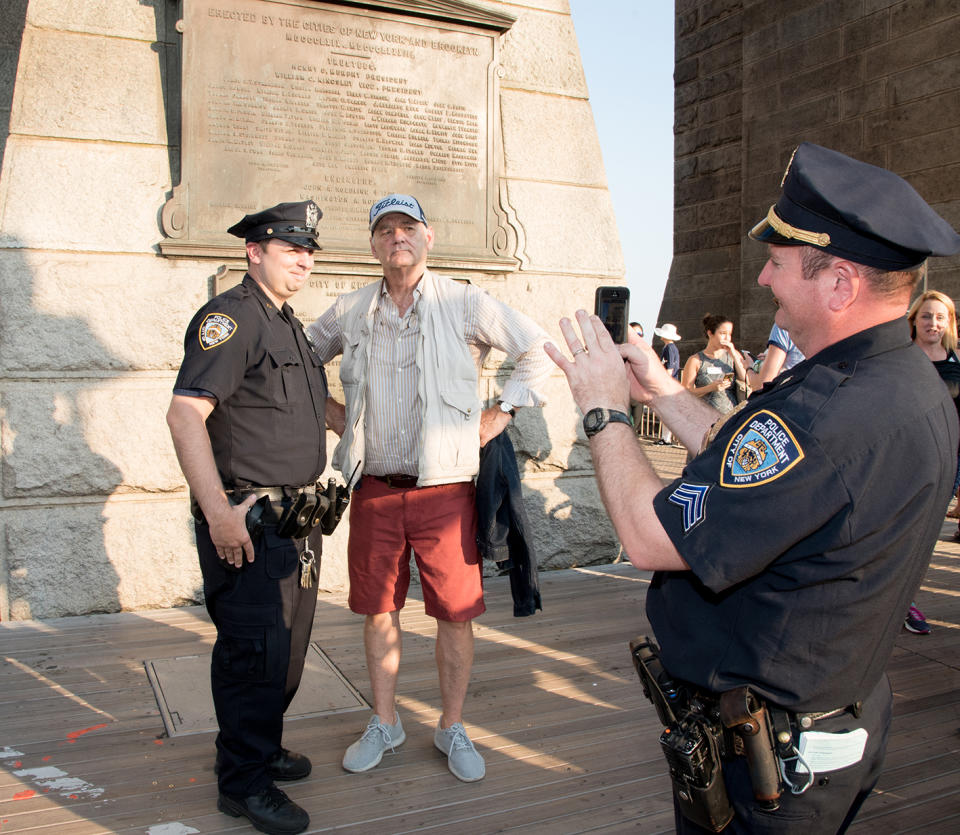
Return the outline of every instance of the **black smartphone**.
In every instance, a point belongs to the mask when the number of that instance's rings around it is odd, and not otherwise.
[[[626,343],[629,321],[629,288],[622,286],[602,286],[597,288],[595,296],[595,314],[600,317],[614,341],[618,343]]]

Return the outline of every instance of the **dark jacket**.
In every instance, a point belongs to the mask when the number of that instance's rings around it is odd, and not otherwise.
[[[506,432],[503,432],[480,449],[480,463],[476,483],[476,501],[478,513],[477,544],[482,557],[496,562],[501,572],[509,572],[515,617],[533,615],[537,609],[542,609],[537,572],[537,563],[523,501],[519,471],[513,446]]]

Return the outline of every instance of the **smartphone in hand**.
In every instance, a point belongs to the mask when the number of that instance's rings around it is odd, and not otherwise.
[[[595,296],[595,314],[602,320],[615,343],[626,343],[629,321],[629,288],[621,286],[602,286],[597,288]]]

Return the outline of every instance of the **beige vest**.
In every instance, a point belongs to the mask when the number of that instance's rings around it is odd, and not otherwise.
[[[416,306],[420,327],[416,350],[419,398],[423,409],[418,470],[418,486],[471,480],[479,470],[479,430],[482,407],[478,394],[478,375],[475,363],[463,336],[467,287],[426,269],[420,283],[421,296]],[[333,465],[348,479],[357,469],[350,487],[362,475],[365,444],[364,425],[369,349],[382,282],[374,282],[336,300],[336,311],[343,346],[340,375],[344,390],[346,411],[345,430],[333,456]]]

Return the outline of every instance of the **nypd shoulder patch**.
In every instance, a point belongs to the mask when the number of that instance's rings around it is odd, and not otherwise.
[[[773,480],[783,475],[804,459],[805,454],[793,434],[780,417],[765,409],[750,416],[733,435],[726,448],[721,467],[720,485],[729,488],[743,488],[756,486]]]
[[[705,507],[706,496],[712,485],[702,484],[693,484],[682,482],[668,497],[668,501],[680,507],[683,511],[684,534],[697,525],[706,518]]]
[[[231,338],[237,328],[236,322],[227,315],[220,313],[210,313],[204,319],[199,328],[199,341],[203,350],[208,350],[222,344]]]

